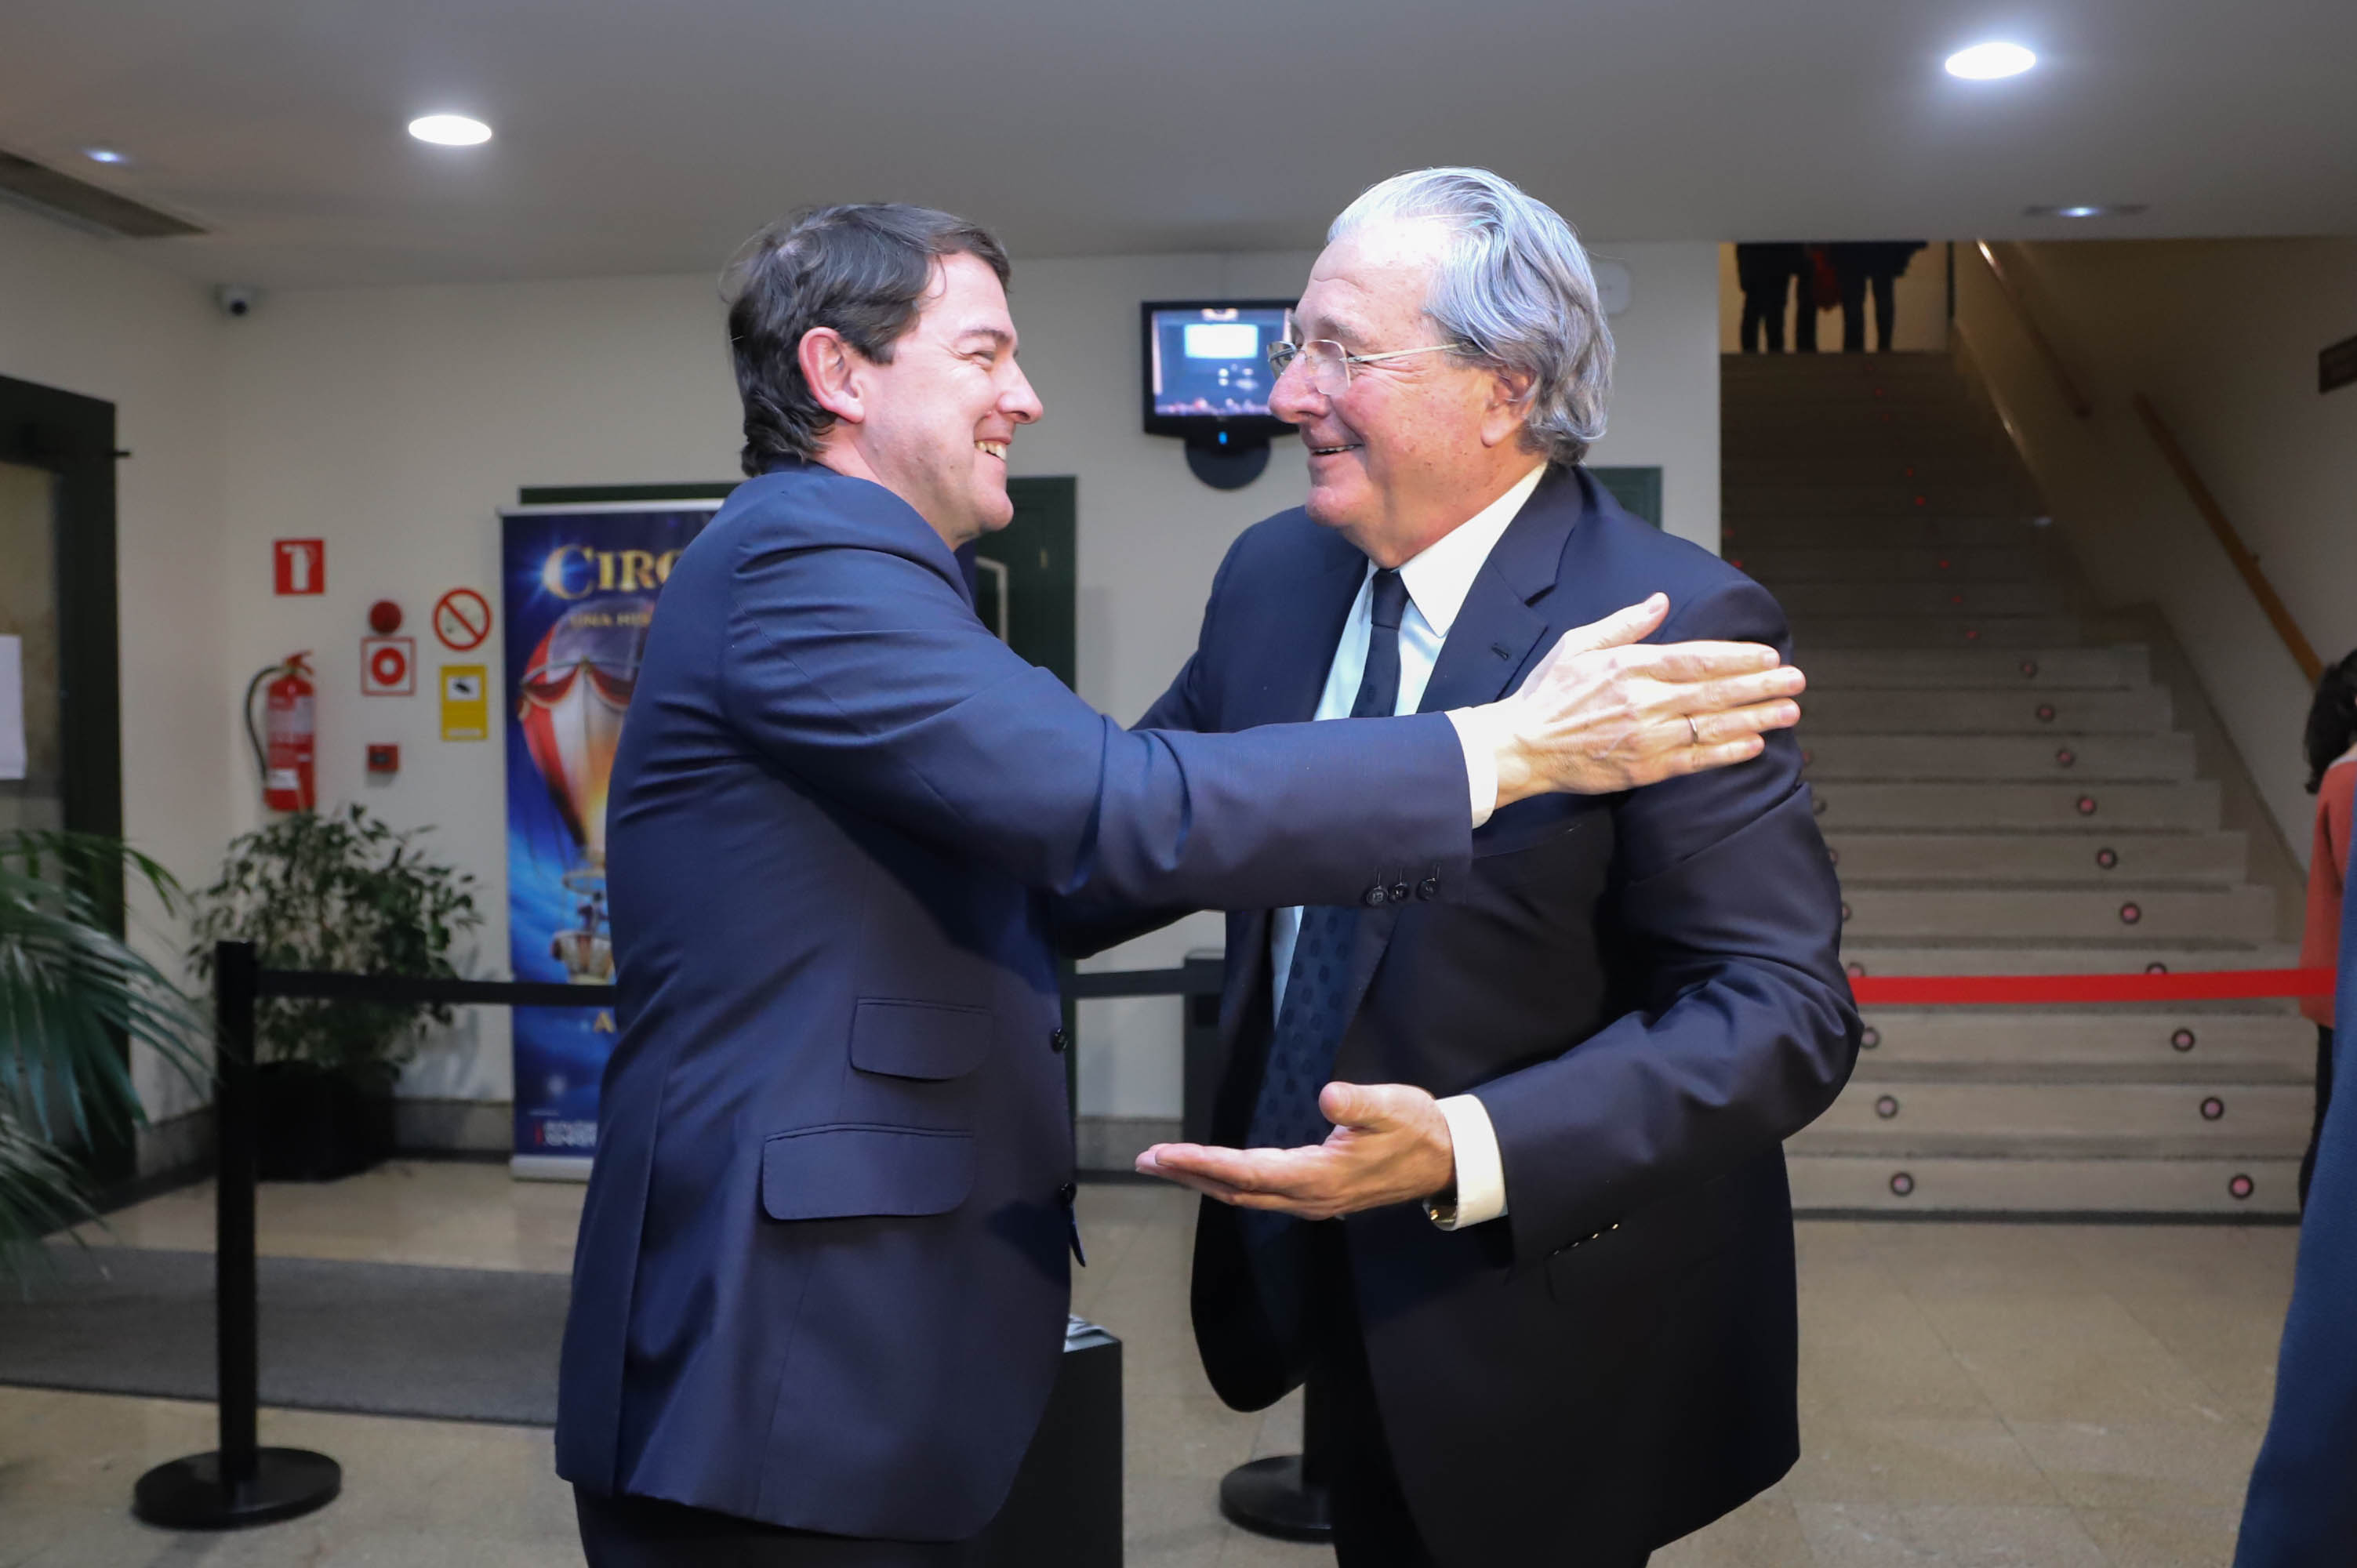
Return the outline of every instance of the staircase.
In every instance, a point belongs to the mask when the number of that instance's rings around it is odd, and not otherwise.
[[[2000,432],[1973,402],[1945,354],[1727,356],[1722,374],[1725,553],[1784,604],[1810,683],[1800,736],[1823,826],[1844,886],[1846,958],[1854,975],[1982,974],[2293,967],[2297,943],[2279,940],[2276,891],[2249,882],[2245,835],[2222,829],[2220,783],[2196,776],[2194,737],[2177,727],[2169,689],[2155,683],[2146,646],[2091,640],[2075,575],[2038,521]],[[1815,1212],[2276,1216],[2296,1213],[2296,1172],[2310,1119],[2314,1032],[2287,1001],[2052,1007],[1866,1008],[1865,1047],[1849,1088],[1828,1113],[1787,1144],[1796,1206]]]

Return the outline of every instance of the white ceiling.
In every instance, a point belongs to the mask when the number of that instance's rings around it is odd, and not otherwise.
[[[1371,180],[1407,166],[1469,161],[1497,166],[1606,240],[2357,233],[2357,4],[2348,0],[8,0],[0,13],[0,145],[205,225],[203,238],[124,242],[192,277],[276,286],[714,270],[745,233],[807,201],[903,199],[948,207],[993,227],[1022,256],[1312,246],[1331,212]],[[1947,51],[1994,36],[2029,43],[2043,63],[2012,81],[1965,84],[1941,72]],[[498,128],[487,147],[436,149],[403,134],[410,117],[442,109],[475,113]],[[2147,202],[2145,216],[2076,223],[2023,217],[2027,204]],[[90,144],[122,146],[136,163],[108,170],[78,156]]]

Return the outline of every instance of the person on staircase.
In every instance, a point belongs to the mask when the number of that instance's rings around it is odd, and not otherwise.
[[[2353,651],[2320,676],[2306,726],[2306,750],[2311,775],[2306,788],[2318,798],[2309,875],[2307,908],[2300,963],[2305,968],[2330,968],[2337,954],[2352,835],[2352,800],[2357,799],[2357,651]],[[2313,1131],[2298,1174],[2298,1196],[2305,1211],[2332,1084],[2332,1058],[2335,1019],[2333,997],[2319,995],[2302,999],[2301,1011],[2319,1029]]]
[[[1875,310],[1877,351],[1887,352],[1892,349],[1896,279],[1905,273],[1914,252],[1926,248],[1926,242],[1837,242],[1825,247],[1834,270],[1842,314],[1844,352],[1866,351],[1866,303],[1870,288]]]
[[[1744,301],[1739,333],[1740,349],[1745,354],[1758,353],[1764,334],[1766,352],[1783,353],[1786,306],[1796,275],[1802,279],[1802,309],[1809,309],[1805,247],[1797,243],[1739,243],[1735,247],[1738,279]]]

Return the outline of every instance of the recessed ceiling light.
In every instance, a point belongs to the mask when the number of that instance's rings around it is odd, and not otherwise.
[[[2014,76],[2030,70],[2037,62],[2037,56],[2029,49],[2011,42],[1991,41],[1972,46],[1950,55],[1944,62],[1946,70],[1952,75],[1967,80],[1991,80]]]
[[[121,165],[128,162],[127,155],[116,149],[102,146],[91,146],[83,149],[83,155],[91,160],[104,165]]]
[[[2139,203],[2110,204],[2034,205],[2025,209],[2025,215],[2037,218],[2086,219],[2138,215],[2146,210],[2146,205]]]
[[[457,146],[479,145],[491,139],[492,132],[489,125],[476,119],[457,114],[440,113],[420,117],[409,123],[407,129],[412,137],[435,145]]]

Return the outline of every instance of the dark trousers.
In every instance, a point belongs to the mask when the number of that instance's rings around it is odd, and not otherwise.
[[[1338,1221],[1309,1226],[1312,1236],[1309,1305],[1317,1353],[1312,1378],[1321,1402],[1322,1474],[1330,1495],[1338,1568],[1443,1568],[1415,1521],[1398,1477],[1378,1402],[1350,1277],[1343,1228]],[[1519,1568],[1643,1568],[1649,1557],[1599,1563],[1575,1554],[1564,1559],[1514,1565]]]
[[[2319,1026],[2318,1029],[2319,1043],[2316,1065],[2314,1117],[2311,1134],[2298,1171],[2298,1194],[2301,1210],[2305,1210],[2318,1154],[2318,1148],[2332,1091],[2334,1029]]]
[[[1841,299],[1844,351],[1855,352],[1866,349],[1866,298],[1870,286],[1875,311],[1877,344],[1878,351],[1890,350],[1895,301],[1895,278],[1890,275],[1846,274],[1841,280]]]
[[[1757,352],[1764,331],[1766,351],[1778,354],[1783,351],[1786,299],[1792,289],[1790,277],[1779,280],[1772,287],[1760,286],[1746,289],[1739,334],[1740,350],[1746,354]]]
[[[982,1561],[979,1542],[916,1542],[841,1537],[797,1530],[661,1500],[632,1497],[608,1497],[576,1487],[576,1513],[587,1568],[972,1568]]]

